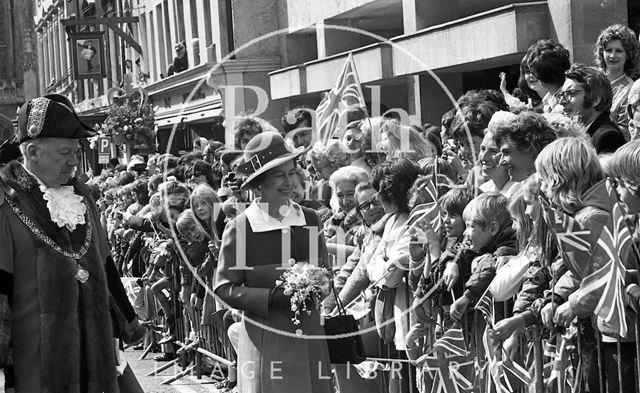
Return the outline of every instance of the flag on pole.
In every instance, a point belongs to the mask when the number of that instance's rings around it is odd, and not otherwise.
[[[347,57],[346,62],[333,88],[327,94],[320,103],[316,109],[316,123],[318,140],[325,144],[332,138],[337,131],[342,121],[342,125],[346,127],[346,113],[348,108],[355,105],[366,109],[364,97],[362,92],[353,57],[351,53]]]
[[[433,344],[432,349],[434,352],[441,351],[446,354],[450,354],[458,356],[465,356],[468,354],[466,347],[464,336],[461,326],[454,326],[446,331],[440,339],[439,339]]]
[[[472,389],[474,384],[464,375],[469,374],[467,369],[473,367],[473,361],[466,357],[461,357],[455,356],[445,357],[434,355],[423,355],[417,361],[418,365],[423,365],[426,376],[430,377],[431,381],[431,393],[461,393]]]
[[[494,322],[495,320],[493,295],[489,289],[487,289],[478,302],[475,307],[475,309],[481,312],[489,328],[493,328]]]
[[[592,234],[591,230],[583,228],[574,218],[553,208],[545,198],[540,196],[540,202],[543,209],[543,216],[546,223],[549,228],[556,237],[564,262],[571,271],[579,277],[584,277],[585,270],[588,265],[587,261],[591,260]]]
[[[572,387],[574,382],[573,371],[573,367],[571,363],[570,354],[576,348],[572,344],[568,334],[563,335],[555,334],[544,342],[543,347],[543,355],[551,359],[543,365],[544,383],[547,389],[552,390],[554,386],[561,387],[556,391],[563,391],[565,386]],[[551,344],[555,337],[556,344]]]
[[[436,234],[440,233],[442,226],[441,211],[439,203],[437,201],[437,189],[433,181],[429,180],[417,191],[426,196],[428,202],[415,206],[412,210],[406,224],[408,229],[408,231],[414,227],[419,227],[423,224],[429,224],[431,228]]]
[[[578,290],[578,296],[586,302],[590,299],[597,303],[594,313],[601,318],[618,334],[623,337],[627,334],[627,325],[625,315],[624,290],[625,284],[624,280],[626,271],[622,259],[626,258],[631,248],[632,237],[619,200],[612,183],[607,179],[607,191],[613,203],[612,215],[603,229],[593,251],[592,264],[600,258],[605,259],[606,263],[584,278]]]

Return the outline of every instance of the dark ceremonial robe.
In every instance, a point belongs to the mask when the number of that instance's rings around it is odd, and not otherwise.
[[[0,170],[0,180],[4,193],[0,201],[0,307],[8,305],[12,313],[13,363],[16,393],[85,393],[118,392],[115,364],[115,354],[105,266],[109,252],[106,236],[100,224],[98,212],[86,186],[80,183],[73,184],[76,194],[83,196],[87,211],[85,219],[89,224],[80,225],[72,232],[53,223],[36,179],[27,173],[19,162],[13,161]],[[90,273],[87,282],[81,284],[76,278],[78,266],[74,259],[56,251],[46,238],[52,241],[60,250],[76,251],[87,245],[87,252],[78,262]],[[91,227],[91,236],[86,236]]]
[[[274,307],[269,305],[269,295],[282,273],[282,260],[292,258],[298,261],[313,261],[321,266],[328,266],[326,246],[317,215],[314,211],[292,203],[299,217],[305,217],[298,225],[269,225],[269,220],[264,221],[260,228],[252,226],[250,218],[254,213],[260,213],[254,202],[243,212],[228,223],[223,234],[216,279],[215,293],[224,303],[243,312],[238,345],[238,381],[240,393],[332,393],[330,363],[326,340],[295,337],[296,331],[311,336],[324,335],[318,310],[312,308],[311,314],[301,313],[299,326],[290,321],[294,314],[289,307]],[[242,270],[237,267],[245,267],[251,270]]]

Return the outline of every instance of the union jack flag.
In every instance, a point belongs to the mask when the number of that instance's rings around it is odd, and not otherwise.
[[[544,382],[547,389],[553,390],[553,386],[557,387],[557,392],[564,392],[566,387],[572,388],[574,383],[573,367],[570,358],[570,352],[576,348],[571,343],[571,338],[567,335],[562,335],[556,334],[544,342],[543,347],[543,355],[551,359],[543,365]],[[555,338],[556,344],[551,343]]]
[[[546,223],[549,228],[556,236],[559,248],[563,256],[563,260],[569,269],[579,277],[584,277],[585,270],[588,265],[584,262],[589,261],[591,257],[592,239],[592,234],[591,230],[583,228],[574,218],[553,208],[545,198],[540,196],[540,202],[543,209],[543,216]]]
[[[494,304],[492,292],[488,288],[478,302],[475,307],[475,309],[481,312],[489,328],[493,328],[494,322],[495,321]]]
[[[440,233],[442,226],[441,211],[439,203],[437,201],[437,190],[432,180],[428,180],[418,191],[430,201],[413,207],[406,225],[407,225],[408,230],[416,226],[420,227],[421,224],[429,224],[431,229],[437,234]]]
[[[631,248],[632,242],[631,234],[616,192],[611,182],[607,179],[607,188],[609,196],[613,202],[613,210],[612,215],[603,229],[594,249],[592,260],[592,264],[601,258],[608,261],[588,276],[584,278],[580,286],[578,294],[579,298],[599,300],[595,308],[594,313],[601,318],[616,332],[623,337],[627,335],[627,325],[625,315],[624,290],[625,283],[624,281],[626,270],[621,258],[626,258]],[[588,304],[588,300],[583,300]]]
[[[366,108],[364,97],[361,88],[354,61],[352,54],[349,54],[345,64],[333,88],[327,94],[316,108],[318,140],[325,144],[336,134],[340,125],[346,127],[346,112],[349,107],[356,106]]]
[[[464,356],[468,355],[468,351],[466,350],[466,346],[463,332],[460,326],[456,327],[454,326],[445,332],[442,337],[433,344],[432,349],[434,352],[441,351],[444,353],[447,353],[459,356]]]
[[[473,386],[471,382],[466,378],[462,369],[467,368],[472,368],[474,363],[470,358],[457,356],[443,357],[439,355],[424,355],[417,360],[418,364],[423,364],[423,369],[432,380],[430,393],[460,393],[461,390],[470,390]],[[428,386],[427,382],[425,385]]]

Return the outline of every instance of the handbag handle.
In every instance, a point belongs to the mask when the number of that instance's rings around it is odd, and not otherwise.
[[[346,315],[346,311],[342,302],[340,299],[338,294],[335,288],[335,286],[332,286],[332,291],[335,297],[339,315]]]

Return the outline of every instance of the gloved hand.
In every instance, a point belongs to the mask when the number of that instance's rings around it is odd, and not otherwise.
[[[269,308],[290,308],[291,304],[289,295],[285,295],[284,290],[281,286],[277,286],[271,290],[269,298]]]

